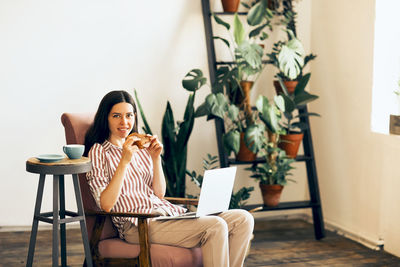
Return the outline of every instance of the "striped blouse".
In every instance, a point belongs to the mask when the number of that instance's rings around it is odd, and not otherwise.
[[[116,203],[112,209],[113,212],[127,212],[150,213],[160,209],[169,215],[178,215],[184,212],[184,208],[172,204],[166,200],[158,198],[154,193],[152,188],[153,174],[153,163],[149,153],[146,149],[142,149],[133,154],[132,160],[127,169],[120,195]],[[91,148],[88,155],[92,162],[92,169],[86,176],[93,196],[99,208],[100,206],[100,196],[103,191],[108,185],[115,172],[122,155],[122,148],[118,147],[106,140],[103,144],[96,143]],[[112,221],[118,230],[120,237],[123,238],[122,233],[125,222],[129,221],[137,225],[137,218],[127,217],[112,217]]]

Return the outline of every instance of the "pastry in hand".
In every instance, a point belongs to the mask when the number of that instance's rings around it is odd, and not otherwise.
[[[131,136],[139,138],[139,140],[133,141],[135,142],[131,145],[135,145],[140,149],[146,148],[150,146],[151,139],[150,138],[151,136],[145,134],[133,133],[128,136],[129,137]]]

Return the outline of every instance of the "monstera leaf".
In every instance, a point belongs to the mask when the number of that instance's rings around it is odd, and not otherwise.
[[[199,69],[192,69],[191,71],[187,73],[185,77],[182,81],[182,85],[186,90],[194,92],[195,91],[196,91],[205,84],[207,80],[203,75],[202,71]]]
[[[284,74],[288,78],[292,80],[296,79],[298,75],[299,75],[304,64],[304,49],[301,43],[297,38],[292,38],[286,45],[282,45],[282,47],[278,55],[279,68]]]

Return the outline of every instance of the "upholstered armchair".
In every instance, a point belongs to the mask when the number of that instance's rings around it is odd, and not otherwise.
[[[202,256],[200,248],[194,248],[190,249],[158,244],[149,244],[147,229],[148,229],[147,219],[158,216],[154,214],[123,213],[107,212],[99,210],[92,196],[84,173],[79,176],[83,204],[85,211],[86,222],[90,243],[92,259],[95,266],[141,266],[166,267],[170,266],[179,267],[189,266],[191,267],[202,266]],[[94,118],[94,114],[63,113],[61,117],[62,123],[65,129],[66,140],[67,144],[83,144],[85,135]],[[111,220],[111,216],[130,216],[137,217],[139,222],[139,236],[140,244],[131,244],[119,238],[117,231],[113,225]],[[171,198],[169,200],[177,204],[197,204],[189,199]]]

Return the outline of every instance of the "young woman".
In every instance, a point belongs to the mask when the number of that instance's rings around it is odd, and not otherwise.
[[[149,147],[144,149],[139,149],[134,143],[136,137],[128,137],[129,133],[138,131],[136,106],[131,95],[124,91],[113,91],[104,96],[99,106],[93,123],[86,135],[85,142],[85,154],[90,157],[93,167],[87,176],[91,191],[99,207],[105,211],[152,213],[156,212],[166,215],[178,215],[185,212],[184,208],[172,204],[164,199],[166,184],[161,162],[162,145],[156,136],[152,136]],[[254,226],[254,218],[245,210],[230,210],[215,216],[208,216],[187,220],[149,221],[149,233],[150,243],[156,243],[189,248],[201,246],[204,267],[213,266],[217,267],[228,266],[238,267],[243,265],[244,260]],[[112,217],[113,222],[118,230],[120,237],[131,243],[138,243],[137,219],[133,218]]]

